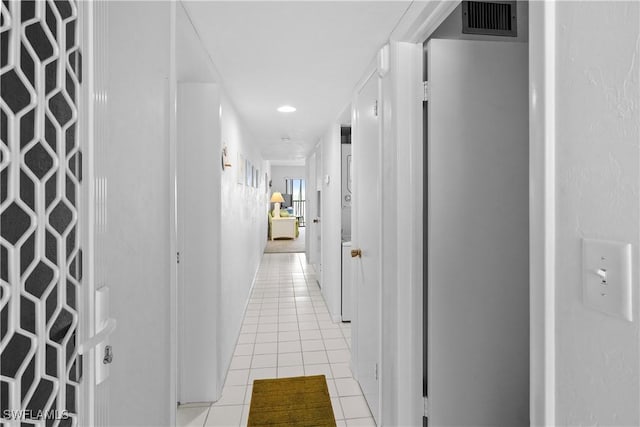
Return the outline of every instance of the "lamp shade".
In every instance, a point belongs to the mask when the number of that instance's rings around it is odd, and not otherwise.
[[[274,192],[271,197],[270,203],[282,203],[285,201],[281,193],[279,192]]]

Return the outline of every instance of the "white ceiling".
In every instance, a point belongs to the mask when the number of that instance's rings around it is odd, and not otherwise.
[[[256,2],[234,1],[197,1],[183,3],[206,49],[213,60],[227,91],[245,122],[259,143],[264,157],[273,160],[299,159],[306,155],[346,106],[355,86],[410,4],[410,1],[266,1]],[[296,106],[297,112],[286,114],[277,112],[275,108],[285,104]],[[289,137],[291,141],[283,142],[282,137]]]

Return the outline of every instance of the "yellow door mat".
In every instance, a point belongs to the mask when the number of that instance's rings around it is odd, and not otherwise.
[[[248,427],[267,426],[273,427],[278,426],[336,426],[335,420],[327,385],[325,375],[274,379],[254,380],[248,423]]]

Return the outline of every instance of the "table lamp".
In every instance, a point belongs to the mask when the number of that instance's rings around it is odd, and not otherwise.
[[[285,201],[281,193],[279,192],[274,192],[271,197],[271,198],[270,202],[275,204],[274,206],[274,210],[273,217],[275,218],[279,218],[280,216],[280,203],[284,202]]]

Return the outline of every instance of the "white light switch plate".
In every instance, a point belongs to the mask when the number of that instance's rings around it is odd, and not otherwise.
[[[586,306],[613,316],[632,321],[631,276],[631,245],[627,243],[592,239],[583,239],[583,301]]]

